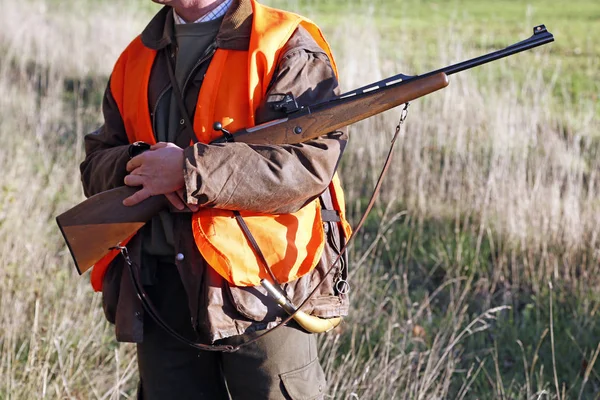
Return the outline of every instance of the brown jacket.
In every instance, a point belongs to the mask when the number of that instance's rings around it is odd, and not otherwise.
[[[246,210],[277,214],[296,211],[309,201],[319,196],[325,208],[333,208],[327,188],[346,144],[346,133],[334,132],[316,140],[297,145],[252,145],[237,143],[218,145],[177,143],[185,149],[184,177],[187,201],[203,206],[235,210]],[[192,323],[202,339],[212,341],[273,326],[284,315],[279,307],[269,300],[261,287],[232,287],[204,262],[195,245],[192,234],[189,214],[175,214],[174,226],[177,259],[172,260],[177,267],[187,293]],[[300,104],[311,104],[339,93],[337,81],[327,57],[303,28],[298,28],[284,48],[267,94],[267,102],[259,108],[256,117],[258,123],[281,117],[268,103],[279,98],[278,94],[292,92]],[[108,85],[103,104],[105,123],[99,130],[85,136],[86,158],[80,166],[86,196],[123,185],[129,145],[121,117]],[[103,281],[103,302],[107,319],[116,325],[117,340],[141,342],[143,338],[143,313],[128,274],[124,272],[124,260],[118,256],[109,269]],[[249,0],[234,0],[224,19],[215,41],[217,47],[234,50],[247,50],[252,19],[252,9]],[[296,305],[302,302],[330,265],[342,245],[343,240],[337,222],[326,222],[327,244],[321,261],[312,273],[285,285],[285,290]],[[142,34],[142,41],[147,47],[172,54],[177,51],[171,35],[173,21],[171,7],[164,7],[152,20]],[[347,315],[348,298],[335,292],[333,273],[303,310],[324,317]],[[148,92],[151,117],[158,100],[170,86],[165,57],[157,57],[152,70]],[[191,119],[206,67],[210,62],[210,58],[198,62],[181,90]],[[141,235],[137,235],[127,246],[135,266],[141,265]],[[339,267],[345,277],[347,267],[345,258]]]

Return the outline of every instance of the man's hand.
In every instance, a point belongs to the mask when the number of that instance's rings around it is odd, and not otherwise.
[[[195,212],[199,211],[199,206],[196,204],[187,204],[183,196],[184,194],[182,189],[180,189],[175,192],[165,194],[166,198],[168,199],[172,206],[178,210],[183,211],[187,207],[190,211]]]
[[[124,206],[132,206],[141,202],[151,196],[156,195],[165,194],[169,200],[176,208],[181,209],[185,208],[184,203],[176,192],[181,190],[184,186],[183,169],[183,149],[172,143],[160,142],[150,147],[150,150],[143,153],[133,158],[127,163],[126,168],[130,174],[125,177],[124,183],[129,186],[143,186],[140,190],[123,201]]]

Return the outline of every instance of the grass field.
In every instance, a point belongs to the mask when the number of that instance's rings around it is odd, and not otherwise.
[[[600,203],[599,198],[600,104],[600,3],[590,0],[562,1],[362,1],[272,0],[269,4],[303,13],[322,26],[335,52],[344,88],[348,90],[396,73],[419,74],[514,43],[529,36],[533,26],[543,22],[556,38],[556,43],[454,76],[448,89],[412,103],[381,198],[351,250],[352,312],[340,329],[320,336],[321,356],[330,386],[329,398],[342,399],[514,399],[592,399],[600,397],[600,259]],[[19,2],[0,0],[2,32],[0,36],[0,139],[2,144],[0,186],[0,399],[65,398],[133,398],[137,381],[133,345],[115,343],[111,327],[103,319],[99,295],[92,293],[86,278],[78,278],[53,218],[83,199],[77,167],[83,157],[82,136],[101,124],[100,103],[107,77],[120,51],[158,8],[147,2],[28,0]],[[395,110],[351,127],[351,142],[340,167],[351,217],[357,222],[376,178],[400,112]]]
[[[439,66],[436,56],[440,54],[440,38],[448,37],[466,49],[476,49],[482,52],[500,48],[529,35],[533,26],[543,24],[556,36],[557,42],[548,50],[552,56],[548,65],[537,65],[547,79],[558,73],[559,83],[555,95],[565,96],[575,102],[597,102],[600,89],[600,42],[595,39],[600,31],[600,7],[596,1],[577,1],[565,7],[563,2],[552,0],[517,1],[513,0],[487,1],[468,0],[438,1],[411,0],[405,1],[384,0],[378,1],[301,1],[273,0],[271,4],[281,7],[292,6],[324,24],[328,32],[334,32],[341,25],[350,22],[353,29],[362,30],[377,30],[377,48],[383,59],[417,68],[409,73],[420,73]],[[446,62],[460,61],[460,54],[446,51]],[[503,61],[511,66],[520,65],[522,58]],[[513,78],[517,70],[508,77]]]

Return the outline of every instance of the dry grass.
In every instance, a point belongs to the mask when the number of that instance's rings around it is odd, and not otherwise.
[[[98,103],[85,103],[88,89],[83,78],[100,75],[103,81],[119,50],[142,23],[134,22],[134,13],[124,14],[115,7],[107,7],[107,13],[91,17],[75,7],[72,12],[61,14],[44,2],[3,2],[1,20],[3,28],[0,44],[3,55],[0,63],[0,135],[3,144],[0,159],[3,170],[0,179],[0,333],[0,398],[13,399],[58,398],[120,398],[119,391],[130,390],[136,369],[131,347],[114,345],[111,327],[104,322],[99,296],[91,294],[86,279],[78,278],[71,267],[70,257],[62,243],[53,217],[82,198],[76,164],[83,158],[82,133],[98,123]]]
[[[469,343],[506,320],[518,290],[543,293],[550,279],[567,288],[567,293],[597,295],[599,210],[598,195],[598,119],[591,104],[557,108],[556,80],[543,79],[537,66],[546,64],[550,56],[544,49],[503,64],[499,72],[454,76],[449,89],[413,103],[380,203],[378,219],[371,222],[352,252],[353,313],[341,328],[320,338],[332,398],[365,399],[409,398],[414,399],[469,398],[474,390],[497,397],[549,398],[559,395],[563,379],[542,366],[544,334],[534,349],[522,351],[523,376],[513,385],[503,373],[505,359],[487,342],[475,347]],[[148,11],[98,2],[94,7],[82,1],[68,6],[48,1],[1,2],[0,71],[0,163],[3,167],[0,182],[0,399],[61,398],[130,398],[137,382],[133,346],[114,343],[111,327],[103,319],[99,296],[75,273],[53,218],[82,199],[77,166],[83,157],[82,136],[100,123],[99,100],[106,78],[121,48],[141,29]],[[395,111],[352,127],[352,142],[343,162],[343,174],[351,213],[356,216],[364,204],[365,188],[373,184],[399,113]],[[351,22],[330,29],[346,89],[412,68],[379,55],[377,46],[356,46],[357,35]],[[449,54],[477,55],[473,50],[462,48],[460,37],[439,36],[439,65],[450,63]],[[590,361],[574,396],[599,381],[593,367],[598,352],[593,345],[587,354]],[[423,254],[444,274],[439,281],[416,254]],[[376,28],[360,33],[361,43],[377,43]],[[507,79],[515,70],[527,77],[522,86]],[[430,221],[446,225],[449,230],[431,234]],[[595,321],[592,301],[590,317],[583,322]],[[461,243],[464,235],[474,240]]]

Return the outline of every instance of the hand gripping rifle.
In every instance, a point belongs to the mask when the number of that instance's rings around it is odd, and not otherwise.
[[[533,28],[533,35],[529,38],[502,49],[421,75],[413,76],[399,74],[357,89],[326,101],[308,106],[298,106],[292,95],[286,95],[279,106],[288,116],[278,119],[232,133],[227,132],[217,122],[214,128],[223,132],[223,136],[211,143],[241,142],[253,144],[295,144],[313,139],[388,110],[443,88],[449,84],[449,75],[552,42],[555,38],[542,24]],[[138,189],[124,186],[94,195],[56,218],[58,224],[80,275],[89,269],[112,249],[119,246],[121,242],[137,232],[143,225],[161,210],[169,206],[165,196],[153,196],[134,206],[128,207],[122,205],[122,201]]]

